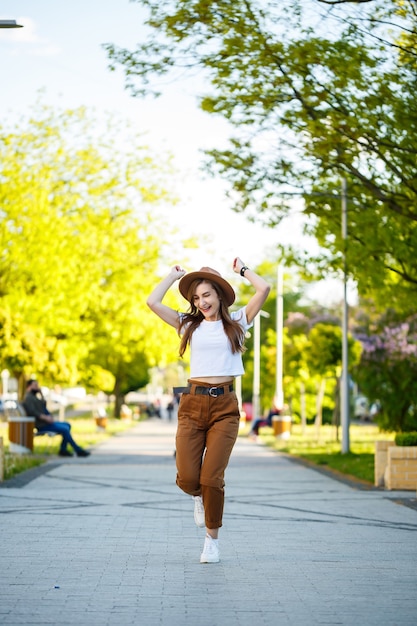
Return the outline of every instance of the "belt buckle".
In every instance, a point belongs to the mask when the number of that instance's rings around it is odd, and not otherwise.
[[[212,386],[214,387],[209,388],[208,393],[211,397],[218,397],[218,392],[217,394],[218,387]]]

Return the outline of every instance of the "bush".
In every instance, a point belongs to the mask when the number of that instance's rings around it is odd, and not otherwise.
[[[398,446],[417,446],[417,432],[409,432],[407,433],[397,433],[395,437],[395,444]]]

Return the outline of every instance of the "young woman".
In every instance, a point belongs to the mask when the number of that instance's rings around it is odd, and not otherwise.
[[[234,258],[233,271],[248,279],[255,292],[245,307],[230,313],[229,308],[236,298],[232,287],[217,271],[207,267],[187,274],[178,264],[174,266],[167,277],[156,287],[148,298],[147,303],[153,312],[176,329],[181,338],[179,350],[181,357],[190,346],[190,373],[189,386],[181,389],[182,394],[178,409],[178,422],[176,440],[177,485],[194,499],[194,518],[197,526],[206,527],[206,536],[203,551],[200,558],[201,563],[219,563],[218,532],[222,524],[224,501],[224,474],[238,433],[240,414],[236,395],[233,390],[234,377],[244,374],[242,359],[246,331],[261,308],[269,294],[270,288],[266,281],[245,265],[240,258]],[[179,278],[179,291],[190,304],[188,313],[179,313],[161,302],[168,290]]]

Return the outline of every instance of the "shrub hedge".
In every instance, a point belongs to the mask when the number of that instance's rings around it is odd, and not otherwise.
[[[397,433],[395,437],[395,444],[398,446],[417,446],[417,432],[407,432],[405,433]]]

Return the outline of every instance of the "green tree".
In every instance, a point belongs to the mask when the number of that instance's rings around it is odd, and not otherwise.
[[[393,310],[369,323],[357,336],[363,347],[360,361],[354,371],[355,379],[363,393],[367,396],[370,401],[379,405],[380,410],[375,419],[382,429],[394,431],[408,431],[417,430],[417,321],[415,315],[407,320],[400,320]]]
[[[293,305],[293,310],[288,311],[285,317],[285,321],[283,342],[284,396],[292,415],[300,418],[303,425],[310,419],[315,418],[318,436],[322,422],[324,408],[328,417],[337,410],[337,387],[341,373],[342,349],[342,333],[339,319],[331,312],[313,302],[298,307]],[[361,349],[360,343],[351,336],[348,337],[349,362],[350,371],[357,364]],[[275,360],[275,349],[271,353],[270,367]]]
[[[271,348],[275,355],[275,334],[273,330],[276,325],[276,295],[274,295],[274,288],[276,280],[276,261],[265,260],[256,267],[255,271],[269,282],[272,287],[270,295],[264,304],[263,311],[270,317],[261,317],[260,330],[260,367],[261,377],[260,402],[260,413],[268,411],[272,405],[275,389],[275,364],[271,365]],[[245,374],[242,379],[242,397],[244,402],[252,402],[253,392],[254,362],[254,330],[252,326],[248,331],[245,346],[246,350],[243,355]],[[253,293],[253,288],[248,284],[243,282],[238,286],[236,307],[244,306],[248,301]]]
[[[334,394],[335,384],[337,379],[340,374],[340,370],[342,358],[342,332],[340,327],[327,324],[319,323],[310,330],[309,335],[309,343],[307,350],[306,362],[312,375],[317,381],[317,386],[316,419],[315,418],[317,436],[319,436],[320,430],[322,424],[323,402],[325,395],[327,381],[332,383],[332,391]]]
[[[310,372],[307,360],[309,345],[308,333],[309,329],[308,317],[302,313],[292,310],[287,316],[284,329],[283,362],[284,378],[283,385],[285,392],[285,400],[290,408],[291,415],[299,417],[304,428],[308,420],[314,418],[316,414],[316,385],[313,377]]]
[[[102,122],[84,109],[60,112],[40,105],[30,118],[20,120],[15,126],[5,123],[0,128],[0,329],[1,365],[8,368],[23,383],[25,377],[36,373],[46,384],[88,382],[98,379],[92,374],[105,369],[114,379],[114,391],[118,396],[116,411],[122,395],[133,386],[146,381],[147,365],[164,350],[168,353],[173,350],[175,337],[163,336],[163,346],[145,304],[146,296],[156,279],[162,250],[169,236],[169,228],[159,220],[155,208],[159,203],[175,201],[165,186],[172,168],[169,159],[163,160],[143,144],[142,138],[125,123],[111,116]]]
[[[349,197],[349,244],[346,251],[348,272],[357,282],[361,295],[372,295],[383,306],[387,299],[408,311],[417,289],[417,271],[413,252],[417,246],[416,180],[415,169],[417,146],[417,108],[415,88],[417,17],[413,0],[375,0],[370,3],[310,0],[279,3],[268,0],[215,0],[185,0],[162,3],[155,0],[137,0],[149,10],[150,37],[133,51],[106,45],[112,69],[122,63],[132,95],[152,92],[152,79],[176,70],[200,68],[212,89],[201,93],[201,106],[206,112],[223,116],[231,125],[231,137],[228,149],[210,151],[212,171],[228,178],[236,208],[273,226],[292,211],[291,194],[303,194],[305,201],[306,230],[322,245],[323,252],[313,258],[322,275],[342,269],[345,244],[341,237],[340,179],[347,178]],[[293,250],[293,258],[309,267],[312,255],[303,258]],[[334,4],[331,12],[324,5]]]

